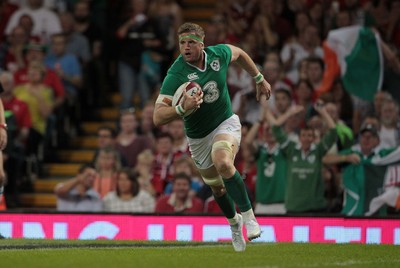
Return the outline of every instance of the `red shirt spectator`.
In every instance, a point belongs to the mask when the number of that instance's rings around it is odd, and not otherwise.
[[[202,200],[189,194],[191,185],[191,179],[186,173],[180,173],[175,175],[173,185],[173,191],[171,195],[164,196],[159,198],[156,204],[155,212],[160,213],[202,213],[204,205]]]
[[[64,97],[65,95],[64,87],[60,79],[56,73],[52,70],[48,68],[46,68],[46,74],[44,78],[43,83],[53,89],[55,97]],[[14,74],[14,79],[15,85],[18,85],[27,83],[28,79],[27,73],[28,69],[29,68],[24,68],[17,70]]]

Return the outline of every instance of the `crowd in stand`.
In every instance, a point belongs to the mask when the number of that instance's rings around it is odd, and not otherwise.
[[[7,197],[16,197],[25,176],[40,175],[42,162],[57,148],[64,146],[80,132],[80,124],[90,109],[108,104],[106,92],[108,87],[118,90],[123,98],[116,108],[121,113],[115,128],[104,126],[97,130],[98,146],[92,163],[83,165],[76,177],[57,185],[55,192],[58,198],[57,208],[61,211],[82,211],[182,213],[221,213],[212,196],[211,191],[194,168],[185,136],[183,121],[178,119],[161,128],[154,128],[153,121],[154,100],[166,71],[177,54],[177,39],[176,30],[183,21],[183,1],[167,0],[93,1],[85,0],[2,0],[0,6],[0,69],[0,80],[4,88],[1,98],[8,113],[9,143],[5,165],[8,174]],[[346,200],[349,189],[344,178],[347,166],[357,166],[372,160],[374,156],[388,154],[396,150],[400,143],[399,89],[400,85],[400,0],[285,0],[226,0],[216,2],[215,13],[206,24],[205,46],[228,42],[240,47],[250,55],[272,87],[272,97],[265,103],[257,103],[253,78],[234,65],[230,67],[227,79],[234,112],[240,117],[242,125],[242,145],[234,161],[245,182],[257,214],[334,213],[348,214]],[[352,25],[371,30],[383,55],[383,68],[374,72],[383,74],[381,82],[371,98],[364,98],[343,81],[343,71],[330,78],[328,72],[332,67],[327,56],[326,41],[332,30],[352,28]],[[400,206],[399,197],[400,175],[393,175],[389,184],[382,176],[380,187],[374,186],[371,206],[366,205],[358,215],[374,215],[382,206],[387,205],[386,213],[396,214]],[[379,199],[381,192],[388,193]]]

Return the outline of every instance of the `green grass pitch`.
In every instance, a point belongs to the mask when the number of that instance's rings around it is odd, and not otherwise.
[[[246,252],[235,253],[230,243],[171,242],[89,240],[83,241],[79,240],[38,240],[16,239],[2,239],[0,243],[0,267],[19,268],[19,267],[30,268],[64,267],[73,268],[140,267],[161,267],[165,268],[174,267],[230,268],[237,267],[261,268],[302,267],[400,267],[400,246],[390,245],[337,244],[265,243],[248,243]]]

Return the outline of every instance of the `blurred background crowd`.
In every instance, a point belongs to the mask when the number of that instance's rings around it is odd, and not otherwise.
[[[182,120],[178,119],[161,128],[155,128],[152,121],[154,102],[166,71],[177,55],[177,29],[184,21],[184,9],[189,0],[0,0],[0,80],[4,88],[1,98],[5,106],[9,136],[5,164],[8,180],[6,188],[7,207],[19,208],[18,193],[25,191],[24,182],[46,177],[42,164],[54,160],[58,149],[68,149],[73,139],[84,134],[81,125],[99,107],[111,106],[120,114],[114,128],[104,124],[97,131],[97,149],[92,161],[83,165],[76,176],[60,182],[54,189],[59,211],[85,211],[183,213],[220,213],[208,186],[204,185],[190,158]],[[276,136],[267,113],[276,119],[286,116],[281,128],[291,142],[302,145],[301,129],[312,129],[312,144],[322,144],[330,128],[315,108],[316,102],[323,103],[324,109],[335,122],[338,138],[320,157],[309,162],[321,164],[315,179],[319,185],[311,195],[322,195],[322,205],[317,208],[290,205],[289,213],[324,213],[352,215],[375,215],[379,209],[381,214],[397,215],[400,204],[397,200],[400,175],[397,171],[396,156],[391,157],[393,164],[372,184],[364,177],[355,193],[344,177],[346,166],[360,166],[364,163],[370,163],[375,155],[389,154],[400,145],[399,98],[400,92],[400,0],[226,0],[214,2],[213,15],[201,23],[206,32],[205,46],[228,43],[241,47],[252,57],[272,87],[272,96],[267,105],[258,105],[255,96],[255,84],[253,78],[236,66],[231,64],[227,79],[233,110],[241,118],[243,138],[240,151],[235,159],[237,168],[243,177],[257,214],[284,213],[296,192],[288,178],[294,160],[281,149],[281,136]],[[121,99],[117,106],[110,102],[110,92],[119,92]],[[372,200],[386,193],[391,196]],[[370,201],[376,205],[370,208]]]

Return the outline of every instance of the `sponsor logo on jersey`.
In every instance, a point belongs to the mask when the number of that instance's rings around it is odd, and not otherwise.
[[[203,87],[204,96],[203,99],[205,103],[212,103],[216,101],[219,97],[220,96],[220,92],[215,81],[208,81]]]
[[[187,76],[189,80],[190,81],[191,81],[195,80],[199,78],[197,74],[198,73],[190,73],[192,74],[188,74],[188,76]]]
[[[220,69],[220,63],[218,59],[214,60],[213,60],[210,65],[213,70],[215,71],[219,71]]]

